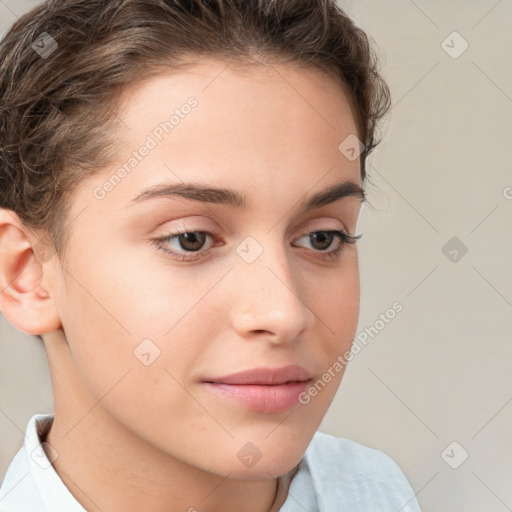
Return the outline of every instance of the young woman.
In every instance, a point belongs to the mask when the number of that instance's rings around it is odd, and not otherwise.
[[[0,281],[2,313],[14,326],[43,340],[52,376],[55,411],[31,417],[25,442],[10,465],[0,491],[0,511],[179,512],[420,511],[414,493],[398,465],[382,452],[317,430],[339,387],[355,334],[359,311],[359,279],[356,226],[364,200],[365,159],[376,145],[375,127],[389,107],[389,92],[378,72],[368,38],[332,0],[55,0],[39,6],[16,22],[0,45],[0,95]]]

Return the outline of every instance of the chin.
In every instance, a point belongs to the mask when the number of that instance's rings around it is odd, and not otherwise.
[[[230,478],[245,480],[265,480],[286,474],[298,464],[304,453],[296,443],[290,443],[289,447],[286,443],[279,444],[279,448],[271,446],[267,446],[260,451],[248,442],[242,449],[238,450],[235,461],[231,460],[227,461],[227,465],[221,473],[226,474],[230,473]]]

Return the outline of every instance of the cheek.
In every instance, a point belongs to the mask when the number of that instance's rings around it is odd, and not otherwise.
[[[185,305],[179,301],[173,306],[168,296],[164,305],[158,300],[150,301],[152,295],[147,287],[138,293],[128,293],[137,282],[137,278],[127,279],[113,292],[112,287],[105,285],[103,279],[93,279],[93,272],[88,277],[82,274],[81,279],[89,283],[88,291],[75,284],[70,286],[64,308],[63,325],[72,354],[72,363],[80,385],[75,389],[82,390],[80,398],[91,406],[98,404],[121,424],[147,441],[156,424],[163,424],[159,439],[166,440],[169,434],[169,423],[173,411],[180,411],[180,417],[200,418],[204,413],[182,387],[195,366],[197,355],[201,353],[199,343],[205,339],[205,326],[197,327],[197,319],[193,314],[186,315]],[[115,281],[117,276],[109,276]]]
[[[302,402],[305,412],[316,418],[323,418],[334,398],[342,380],[347,364],[350,359],[350,350],[355,336],[359,318],[360,287],[357,266],[353,266],[353,272],[344,272],[339,278],[338,283],[327,291],[322,294],[317,295],[315,302],[320,320],[318,324],[324,335],[319,337],[322,341],[322,351],[317,349],[321,362],[321,371],[306,391]]]
[[[87,254],[86,249],[75,246],[75,261],[87,261],[87,265],[70,267],[67,286],[59,307],[64,328],[77,370],[89,390],[98,398],[129,370],[134,388],[150,393],[167,381],[173,382],[171,376],[164,372],[166,368],[181,382],[193,371],[196,358],[201,352],[201,343],[210,338],[206,331],[211,330],[215,321],[215,308],[208,293],[226,270],[218,268],[197,276],[190,269],[171,267],[151,257],[150,249],[130,252],[105,247],[101,255]]]
[[[321,285],[311,282],[309,286],[308,300],[311,301],[311,309],[317,314],[318,328],[324,329],[328,341],[330,355],[336,350],[346,350],[350,345],[355,335],[359,318],[360,304],[360,285],[357,252],[354,250],[344,259],[338,270],[333,270],[332,274],[322,281]]]
[[[76,316],[81,319],[82,328],[94,331],[96,335],[100,332],[118,332],[121,338],[131,338],[132,343],[148,338],[161,338],[177,326],[182,318],[193,313],[194,306],[214,283],[218,275],[197,276],[187,268],[172,267],[164,263],[161,256],[155,256],[152,249],[141,242],[140,247],[130,249],[119,245],[103,245],[102,254],[87,253],[87,247],[75,247],[75,260],[79,263],[86,261],[87,265],[77,264],[71,269],[64,307],[69,318]]]

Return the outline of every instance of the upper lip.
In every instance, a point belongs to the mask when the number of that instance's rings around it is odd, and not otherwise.
[[[311,374],[304,368],[297,365],[291,365],[279,368],[259,367],[225,376],[211,378],[204,381],[209,382],[237,385],[249,384],[258,385],[277,385],[284,384],[291,381],[306,381],[311,378]]]

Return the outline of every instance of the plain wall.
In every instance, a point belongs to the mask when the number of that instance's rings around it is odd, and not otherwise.
[[[339,391],[321,426],[322,431],[351,439],[386,452],[397,461],[411,482],[424,512],[471,512],[512,510],[512,271],[512,185],[512,3],[508,0],[452,0],[443,2],[422,0],[353,0],[340,3],[375,40],[382,60],[382,71],[390,86],[394,104],[385,127],[385,139],[370,158],[368,200],[358,226],[361,279],[361,315],[356,339],[369,336],[349,365]],[[52,412],[53,403],[46,356],[38,342],[0,319],[0,480],[21,443],[28,419],[36,412]],[[0,4],[0,33],[6,32],[13,21],[36,3],[27,1],[5,0]],[[382,323],[382,317],[396,301],[404,307],[392,320]],[[468,47],[459,57],[455,57],[467,41]]]

